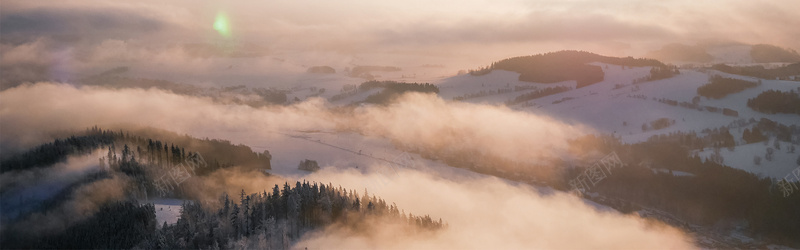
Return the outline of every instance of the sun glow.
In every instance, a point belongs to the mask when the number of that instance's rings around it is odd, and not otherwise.
[[[227,15],[223,12],[219,12],[216,17],[213,26],[214,30],[218,31],[220,35],[221,35],[226,38],[230,38],[231,34],[229,21]]]

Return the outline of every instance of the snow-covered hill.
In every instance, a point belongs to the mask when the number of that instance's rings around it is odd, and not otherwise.
[[[764,114],[747,107],[747,100],[767,90],[800,90],[800,82],[772,80],[764,80],[703,69],[682,69],[680,74],[671,78],[635,84],[631,82],[649,74],[650,67],[628,67],[596,63],[604,70],[605,80],[589,86],[535,99],[511,106],[515,110],[547,115],[571,124],[582,124],[594,128],[598,133],[618,135],[623,142],[633,143],[647,140],[651,136],[679,131],[700,133],[705,129],[713,129],[727,126],[739,145],[733,152],[723,150],[724,164],[767,176],[776,177],[784,175],[795,166],[796,156],[787,154],[784,150],[777,154],[773,162],[762,161],[762,166],[753,166],[753,157],[760,154],[762,158],[767,146],[760,143],[743,146],[742,133],[745,128],[751,128],[754,124],[751,119],[758,120],[765,118],[787,125],[800,125],[800,114]],[[485,95],[473,98],[464,98],[464,102],[500,104],[532,90],[514,91],[497,94],[498,89],[512,89],[516,86],[533,86],[540,88],[559,86],[575,86],[575,82],[548,84],[521,82],[517,80],[519,74],[506,71],[494,71],[489,74],[481,76],[462,75],[449,78],[437,84],[440,88],[440,96],[444,99],[484,92]],[[763,83],[757,87],[716,99],[697,96],[697,88],[707,83],[711,74]],[[675,123],[667,128],[655,130],[651,129],[643,130],[643,125],[664,117]],[[666,100],[689,104],[695,102],[697,108],[668,104]],[[722,109],[728,109],[738,112],[738,116],[724,115]],[[698,155],[706,157],[711,153],[707,150]],[[799,142],[800,138],[792,138]]]
[[[605,80],[586,87],[531,100],[526,103],[514,105],[513,108],[521,111],[546,114],[570,123],[588,125],[603,133],[613,133],[622,137],[623,141],[630,142],[642,141],[653,135],[662,134],[677,131],[700,131],[706,128],[716,128],[728,125],[733,121],[766,118],[788,125],[799,123],[800,116],[791,114],[766,114],[755,111],[746,106],[747,99],[752,98],[769,89],[787,91],[800,88],[800,83],[791,81],[762,80],[762,85],[733,94],[717,100],[701,97],[697,105],[719,108],[720,111],[712,112],[706,108],[702,110],[669,105],[656,100],[665,99],[690,103],[697,95],[697,88],[708,82],[708,76],[716,74],[731,78],[759,81],[758,79],[728,74],[715,71],[681,70],[681,74],[671,78],[632,85],[632,80],[646,76],[649,72],[650,67],[624,67],[616,65],[596,64],[601,66],[605,73]],[[537,84],[517,81],[518,73],[499,71],[483,76],[457,76],[439,83],[442,98],[447,99],[457,96],[506,87],[523,86],[549,87],[556,86],[574,86],[575,82],[569,82],[554,84]],[[519,91],[510,93],[494,94],[478,98],[470,98],[463,100],[469,102],[499,104],[529,91]],[[661,130],[642,131],[642,125],[660,118],[668,118],[675,121],[675,125]],[[721,109],[728,108],[738,112],[738,117],[722,115]]]

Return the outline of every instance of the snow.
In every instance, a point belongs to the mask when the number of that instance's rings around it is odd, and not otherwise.
[[[155,199],[142,202],[144,203],[151,203],[155,205],[156,219],[159,226],[163,225],[165,221],[169,225],[176,224],[181,214],[182,206],[184,200],[176,199]]]
[[[654,135],[693,131],[699,133],[703,130],[729,126],[735,139],[740,142],[744,127],[731,126],[735,121],[766,118],[787,125],[800,125],[800,116],[793,114],[763,114],[747,107],[747,100],[767,90],[798,90],[800,83],[792,81],[760,80],[761,85],[718,99],[701,98],[697,105],[731,109],[738,112],[738,117],[726,116],[721,113],[669,105],[656,100],[666,99],[690,103],[697,96],[697,88],[707,83],[709,76],[714,75],[751,81],[760,81],[756,78],[729,74],[713,70],[691,69],[681,69],[681,74],[670,78],[632,85],[632,80],[648,76],[650,67],[628,67],[599,63],[592,63],[601,67],[605,74],[604,80],[593,85],[532,100],[528,102],[511,106],[514,110],[549,116],[568,124],[585,125],[594,129],[596,134],[614,134],[626,143],[642,142]],[[531,83],[518,81],[519,73],[496,70],[484,76],[459,75],[445,79],[438,83],[442,99],[450,100],[454,97],[518,86],[535,86],[541,88],[559,86],[575,86],[574,81],[553,84]],[[784,175],[794,168],[796,156],[785,154],[788,143],[783,143],[783,151],[775,153],[775,160],[768,162],[764,159],[759,167],[753,166],[753,156],[765,154],[766,148],[763,144],[740,145],[732,152],[721,150],[726,165],[775,178]],[[713,51],[712,55],[722,60],[746,62],[745,55],[749,58],[749,46],[725,46]],[[465,102],[501,105],[510,99],[531,91],[526,90],[466,99]],[[661,118],[667,118],[675,122],[672,126],[658,130],[642,131],[642,125]],[[706,151],[702,156],[707,157],[711,151]]]
[[[709,74],[717,74],[733,78],[758,81],[754,78],[732,75],[714,71],[705,72],[684,69],[675,77],[632,85],[634,79],[645,77],[649,74],[650,67],[624,67],[593,62],[605,71],[605,79],[590,86],[532,100],[527,105],[521,104],[511,106],[516,110],[551,116],[569,124],[583,124],[593,128],[599,133],[610,133],[619,135],[624,142],[630,143],[641,142],[654,135],[663,134],[679,131],[694,131],[699,132],[704,129],[725,126],[738,119],[756,119],[767,118],[787,125],[797,124],[800,117],[793,114],[763,114],[746,107],[747,99],[752,98],[769,89],[788,91],[800,87],[798,82],[770,80],[762,80],[763,85],[715,100],[702,97],[698,105],[732,109],[739,112],[739,117],[726,116],[719,112],[713,112],[668,105],[655,100],[661,98],[691,103],[696,94],[697,88],[707,83]],[[441,97],[446,99],[482,91],[496,90],[508,86],[536,86],[540,88],[558,86],[574,86],[574,81],[555,84],[528,83],[518,81],[518,73],[503,71],[494,71],[484,76],[463,75],[450,78],[439,83]],[[520,91],[463,100],[468,102],[500,104],[529,91]],[[648,123],[660,118],[668,118],[676,122],[673,126],[659,130],[642,131],[642,124]]]
[[[794,153],[788,153],[787,149],[790,144],[786,142],[780,142],[781,146],[781,150],[774,150],[774,159],[771,161],[766,160],[764,156],[766,152],[766,147],[772,147],[773,143],[770,141],[767,146],[762,143],[755,143],[736,146],[733,151],[726,149],[720,149],[720,154],[723,158],[723,164],[735,168],[747,171],[765,177],[769,177],[778,179],[783,178],[793,170],[798,167],[796,161],[800,155],[800,148],[796,149]],[[713,150],[707,149],[697,154],[702,158],[708,158],[713,152]],[[753,164],[755,155],[761,157],[760,165]]]
[[[304,159],[315,160],[323,168],[332,166],[352,168],[362,168],[376,161],[391,160],[402,152],[397,150],[385,139],[364,137],[354,133],[338,133],[323,131],[308,132],[288,131],[274,134],[275,136],[268,138],[250,138],[242,141],[257,151],[269,150],[273,157],[271,161],[272,169],[270,173],[286,176],[294,176],[307,174],[307,172],[297,169],[299,163]]]
[[[689,74],[683,74],[673,78],[649,82],[636,85],[630,85],[633,80],[648,75],[650,68],[646,67],[630,68],[613,65],[598,64],[606,73],[605,80],[595,84],[582,88],[534,100],[537,107],[528,107],[520,109],[530,112],[542,113],[553,116],[571,124],[584,124],[594,128],[600,133],[612,133],[621,136],[623,141],[632,143],[645,140],[652,135],[671,132],[677,130],[700,130],[705,127],[716,127],[729,124],[732,119],[721,114],[710,115],[706,112],[672,106],[655,101],[651,98],[668,98],[680,101],[691,101],[698,86],[702,85],[707,77],[699,73]],[[645,132],[641,131],[641,125],[663,117],[672,119],[676,121],[676,125],[662,130]],[[571,100],[559,103],[552,102],[570,96]],[[616,84],[627,85],[621,88],[614,89]],[[646,99],[635,98],[634,95],[644,95]]]
[[[672,175],[678,177],[694,177],[695,175],[691,173],[680,171],[672,170]],[[652,168],[654,169],[651,169],[653,173],[670,173],[670,170],[666,169],[656,168]]]
[[[321,168],[353,169],[364,173],[378,171],[388,174],[399,168],[408,168],[440,174],[476,177],[480,175],[469,171],[452,167],[440,162],[423,158],[417,154],[403,151],[397,148],[387,139],[360,135],[356,133],[346,132],[318,131],[290,131],[281,133],[275,133],[276,136],[268,138],[249,138],[239,140],[243,143],[251,147],[256,151],[269,150],[273,157],[271,161],[272,167],[270,173],[300,180],[305,176],[313,173],[297,169],[300,161],[307,159],[317,161]]]

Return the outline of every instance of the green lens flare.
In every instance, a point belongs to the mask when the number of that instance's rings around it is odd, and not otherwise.
[[[228,18],[224,12],[221,12],[217,14],[214,24],[213,23],[213,28],[217,31],[224,37],[229,38],[231,35]]]

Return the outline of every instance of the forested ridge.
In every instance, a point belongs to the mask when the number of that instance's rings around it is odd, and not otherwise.
[[[237,197],[229,197],[226,193],[218,201],[211,203],[200,201],[186,201],[182,206],[182,211],[176,225],[157,225],[153,204],[139,204],[133,199],[106,204],[94,215],[56,234],[29,235],[6,231],[2,242],[4,247],[17,248],[106,248],[181,249],[288,249],[306,233],[333,225],[339,225],[335,230],[366,230],[377,225],[369,225],[378,222],[382,225],[392,223],[403,226],[406,234],[430,233],[448,226],[440,220],[434,220],[428,216],[407,215],[396,206],[374,196],[369,196],[366,192],[361,196],[356,192],[327,184],[297,182],[293,188],[286,182],[281,190],[276,184],[270,192],[246,194],[242,191]]]
[[[7,223],[23,219],[27,214],[46,211],[63,203],[70,198],[71,193],[82,185],[109,178],[122,176],[126,183],[125,195],[141,199],[146,197],[187,198],[185,192],[199,187],[181,187],[188,185],[203,185],[188,180],[196,176],[206,176],[218,170],[236,168],[237,171],[254,171],[263,175],[269,175],[262,171],[270,168],[271,156],[267,150],[262,153],[252,152],[249,147],[242,145],[232,145],[229,141],[207,139],[203,140],[154,129],[133,130],[133,132],[104,130],[94,126],[79,135],[70,136],[66,139],[56,139],[52,142],[35,147],[26,152],[14,155],[2,162],[3,172],[12,172],[13,176],[45,175],[54,168],[54,164],[65,162],[68,157],[89,155],[94,152],[104,155],[93,161],[93,166],[80,166],[86,168],[87,175],[60,190],[48,191],[58,193],[44,200],[21,191],[28,184],[18,182],[4,183],[0,195],[5,203],[2,220]],[[166,138],[178,143],[178,145],[152,138]],[[189,145],[188,149],[179,145]],[[150,136],[146,138],[139,135]]]
[[[520,73],[519,80],[522,81],[542,83],[553,83],[571,80],[577,81],[577,88],[584,87],[604,80],[604,72],[600,66],[590,65],[588,63],[597,62],[632,67],[641,67],[645,66],[660,67],[666,67],[666,65],[656,60],[650,59],[635,59],[631,57],[624,58],[603,56],[585,51],[559,51],[555,52],[526,56],[514,57],[498,61],[493,63],[489,66],[476,70],[470,70],[469,74],[476,75],[482,75],[487,74],[493,70],[505,70]]]
[[[409,83],[393,81],[382,81],[370,80],[362,83],[356,87],[353,85],[349,85],[348,88],[343,88],[342,93],[336,95],[330,98],[330,101],[335,101],[343,99],[356,94],[365,92],[374,89],[382,89],[377,93],[371,94],[365,98],[364,103],[381,104],[387,104],[403,94],[407,92],[432,93],[439,94],[439,88],[435,85],[428,83]]]
[[[23,170],[33,168],[47,167],[59,162],[65,161],[69,155],[78,154],[87,154],[97,149],[113,144],[119,134],[109,131],[98,131],[93,129],[92,132],[84,135],[73,136],[63,139],[56,139],[52,142],[40,145],[22,153],[9,156],[0,162],[0,173],[16,170]]]
[[[157,229],[155,210],[153,204],[140,204],[134,200],[126,200],[105,204],[95,213],[90,217],[75,224],[55,234],[42,233],[34,234],[29,234],[17,231],[5,230],[0,244],[5,248],[38,249],[114,249],[131,248],[152,237]]]
[[[357,232],[389,223],[401,225],[406,234],[428,233],[447,226],[440,220],[434,221],[430,216],[415,216],[401,211],[397,206],[365,192],[361,195],[354,191],[327,184],[299,182],[293,187],[287,183],[281,188],[276,184],[270,192],[247,194],[243,190],[236,198],[225,194],[217,201],[192,199],[178,189],[179,181],[169,193],[159,186],[159,177],[173,177],[173,170],[181,167],[185,178],[208,175],[218,170],[254,161],[269,164],[269,153],[255,153],[245,146],[235,146],[226,141],[199,139],[153,130],[133,132],[103,130],[95,127],[79,135],[41,145],[8,160],[9,166],[20,166],[7,171],[46,170],[54,163],[75,155],[87,154],[101,149],[107,152],[99,161],[99,168],[67,186],[51,197],[12,217],[4,218],[0,244],[5,248],[33,248],[84,249],[90,248],[199,249],[288,249],[306,233],[334,226],[331,230],[345,230]],[[65,223],[66,227],[50,227],[46,230],[27,224],[43,216],[70,216],[62,209],[81,202],[74,199],[89,192],[104,191],[84,188],[100,182],[117,180],[116,185],[122,185],[123,195],[99,204],[97,211],[85,210],[84,218],[64,220],[75,223]],[[157,224],[154,205],[141,204],[148,195],[152,197],[170,197],[185,200],[180,217],[175,225]],[[209,156],[197,163],[198,152],[156,139],[138,136],[161,134],[166,138],[192,146],[188,148],[209,152]],[[247,158],[221,162],[214,158],[219,152]],[[56,156],[41,157],[52,154]]]
[[[364,230],[374,225],[367,225],[377,220],[386,223],[396,223],[408,226],[409,233],[424,233],[442,228],[446,226],[441,220],[435,221],[429,216],[421,216],[407,215],[396,206],[374,196],[370,196],[365,192],[361,197],[357,192],[324,184],[297,182],[293,188],[286,182],[281,190],[276,184],[271,191],[246,195],[243,190],[237,197],[222,196],[215,209],[197,202],[188,202],[183,205],[183,211],[176,225],[164,225],[152,240],[143,243],[143,248],[164,248],[168,249],[183,248],[197,249],[221,246],[266,249],[285,249],[307,232],[335,224],[341,226],[341,230]]]
[[[83,155],[101,149],[114,152],[104,159],[107,161],[116,162],[116,152],[122,150],[119,158],[126,161],[133,160],[139,163],[145,163],[161,166],[168,164],[177,164],[185,158],[187,153],[196,152],[206,158],[213,167],[217,167],[236,165],[254,168],[271,168],[269,151],[258,153],[254,152],[246,145],[233,145],[229,141],[212,139],[199,139],[150,128],[130,131],[121,131],[104,130],[98,127],[93,127],[78,135],[73,135],[66,138],[57,138],[50,142],[35,147],[23,153],[12,155],[0,162],[0,172],[46,167],[56,163],[65,161],[69,155]],[[154,139],[151,138],[168,138],[171,142]]]

